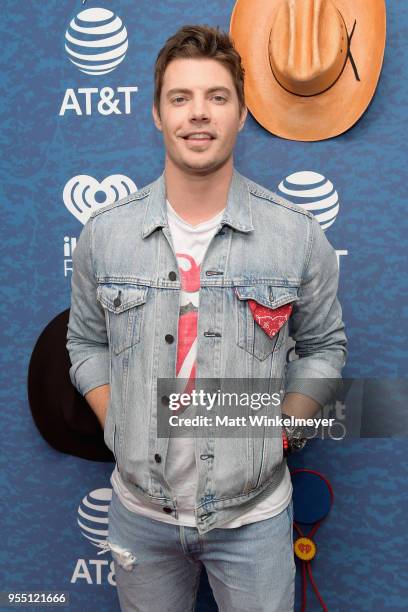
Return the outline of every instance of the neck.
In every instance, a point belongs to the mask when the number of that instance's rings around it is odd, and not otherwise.
[[[195,225],[212,218],[226,206],[228,194],[233,172],[233,162],[232,157],[221,167],[207,175],[184,172],[166,157],[165,169],[166,195],[171,205],[178,215],[190,224]]]

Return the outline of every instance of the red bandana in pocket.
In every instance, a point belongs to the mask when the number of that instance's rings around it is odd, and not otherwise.
[[[292,304],[286,304],[277,308],[270,308],[262,305],[253,300],[249,299],[248,303],[255,320],[265,332],[265,333],[271,337],[275,336],[283,325],[287,322],[293,309]]]

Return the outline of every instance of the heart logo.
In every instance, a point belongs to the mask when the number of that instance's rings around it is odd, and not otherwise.
[[[296,556],[304,561],[311,561],[314,557],[316,553],[316,546],[314,542],[310,538],[306,537],[301,537],[296,540],[294,544],[294,549]]]
[[[70,213],[84,225],[95,210],[102,207],[115,202],[138,190],[135,184],[129,177],[119,174],[107,177],[101,182],[88,175],[77,175],[70,179],[66,184],[63,191],[63,200],[66,207]]]
[[[299,550],[303,553],[309,553],[311,550],[312,549],[310,545],[308,544],[299,544]]]

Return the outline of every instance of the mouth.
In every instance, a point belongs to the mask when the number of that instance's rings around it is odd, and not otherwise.
[[[194,144],[207,144],[211,141],[215,139],[215,138],[211,133],[205,132],[192,132],[182,137],[185,141]]]

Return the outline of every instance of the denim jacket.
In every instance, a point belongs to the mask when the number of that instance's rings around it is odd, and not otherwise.
[[[133,494],[154,503],[177,518],[177,502],[164,477],[168,439],[157,436],[157,411],[164,408],[156,403],[157,378],[175,378],[177,342],[167,343],[168,334],[177,339],[181,282],[167,219],[164,173],[160,178],[128,197],[94,211],[84,227],[73,255],[72,298],[66,345],[71,359],[70,377],[73,384],[83,395],[98,386],[109,383],[111,392],[104,432],[105,442],[114,454],[122,479]],[[346,355],[346,340],[340,305],[337,298],[338,268],[336,255],[313,215],[242,176],[234,170],[226,206],[218,231],[208,246],[201,267],[196,378],[244,378],[284,379],[286,392],[304,392],[324,405],[326,399],[320,394],[304,388],[308,377],[340,378]],[[281,440],[276,437],[226,439],[208,436],[195,440],[198,477],[195,513],[199,532],[204,533],[237,516],[271,493],[279,484],[286,468]],[[274,337],[269,337],[254,321],[247,303],[249,299],[271,308],[290,303],[294,307],[289,320]],[[286,363],[288,334],[294,341],[298,359]]]

